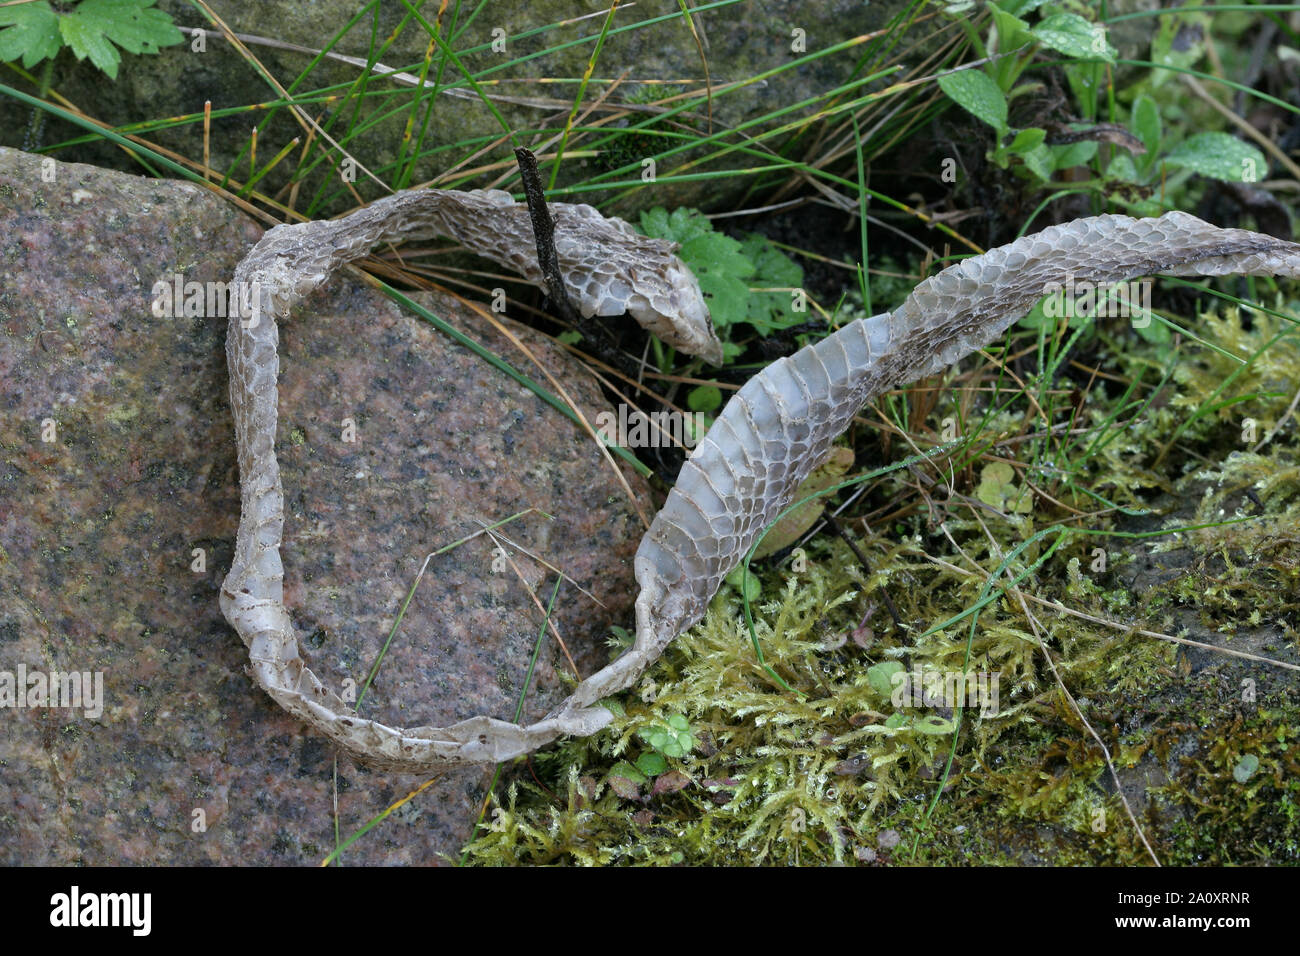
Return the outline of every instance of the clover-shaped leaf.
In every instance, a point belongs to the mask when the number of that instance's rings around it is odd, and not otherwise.
[[[664,724],[653,724],[638,731],[641,738],[652,748],[667,757],[674,758],[683,757],[695,747],[695,741],[690,731],[690,724],[682,714],[670,714]]]

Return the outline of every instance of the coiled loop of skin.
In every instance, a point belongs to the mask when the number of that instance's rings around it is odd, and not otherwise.
[[[630,651],[577,686],[571,697],[540,721],[524,726],[480,715],[446,727],[395,728],[359,717],[303,664],[283,596],[280,551],[284,498],[275,455],[278,362],[276,321],[285,317],[293,301],[325,281],[332,271],[384,242],[448,235],[540,282],[527,212],[503,193],[412,190],[385,198],[342,220],[278,227],[268,232],[236,269],[235,283],[258,283],[263,309],[254,322],[231,317],[227,347],[241,484],[241,513],[234,559],[220,596],[223,612],[249,649],[253,677],[273,699],[361,760],[382,769],[424,773],[456,763],[493,763],[531,752],[564,734],[586,735],[603,727],[613,716],[596,702],[633,684],[676,636],[700,620],[718,587],[866,402],[885,391],[942,370],[997,338],[1056,283],[1116,283],[1149,274],[1300,276],[1300,246],[1253,232],[1219,228],[1177,211],[1152,220],[1108,214],[1056,226],[956,264],[922,282],[898,310],[855,321],[753,376],[732,398],[686,464],[636,553],[637,635]],[[679,348],[719,362],[722,355],[697,284],[670,244],[637,236],[624,222],[605,219],[591,207],[553,204],[557,250],[570,294],[585,314],[621,314],[624,310]]]

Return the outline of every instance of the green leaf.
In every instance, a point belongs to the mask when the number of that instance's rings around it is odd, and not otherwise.
[[[72,16],[64,16],[59,19],[59,29],[64,41],[72,50],[80,61],[89,57],[92,63],[111,78],[115,80],[120,57],[115,47],[104,36],[101,31]]]
[[[949,735],[957,728],[954,720],[940,717],[936,715],[926,715],[915,720],[912,725],[913,729],[923,734],[934,735]]]
[[[98,32],[128,52],[136,54],[157,54],[160,47],[183,43],[184,37],[165,12],[152,8],[157,0],[83,0],[67,18],[83,25],[85,29]]]
[[[697,386],[687,393],[687,406],[692,411],[710,413],[721,407],[722,403],[722,394],[720,389],[715,386]]]
[[[682,758],[695,747],[695,741],[690,731],[689,721],[682,714],[672,714],[665,720],[666,725],[654,724],[642,729],[638,733],[647,744],[667,757]]]
[[[803,269],[777,248],[765,237],[759,234],[749,234],[741,245],[741,253],[754,264],[754,273],[749,282],[752,287],[794,290],[803,286]],[[793,311],[793,293],[788,291],[766,292],[750,292],[746,322],[764,336],[776,330],[800,324],[807,320],[807,314]]]
[[[58,26],[60,35],[79,60],[87,58],[110,77],[115,79],[120,56],[114,43],[131,53],[158,53],[160,47],[182,43],[183,36],[166,13],[151,8],[156,0],[83,0],[74,11],[59,17]]]
[[[1076,14],[1058,13],[1045,19],[1032,30],[1033,35],[1043,45],[1072,58],[1113,62],[1117,52],[1108,42],[1105,25],[1091,23]]]
[[[646,235],[678,242],[680,256],[697,278],[716,327],[720,333],[737,324],[749,323],[762,335],[803,323],[806,317],[793,311],[791,292],[752,293],[750,287],[787,289],[801,288],[803,279],[803,270],[762,235],[750,235],[742,243],[714,230],[707,218],[694,209],[681,208],[670,214],[660,206],[640,214],[640,229]],[[726,357],[733,358],[743,350],[724,342]]]
[[[642,213],[640,219],[641,232],[648,236],[684,243],[699,236],[714,234],[715,230],[707,218],[697,210],[686,207],[679,208],[670,214],[662,207],[655,207]]]
[[[874,665],[867,670],[868,684],[879,694],[887,698],[892,697],[894,688],[893,681],[893,675],[905,671],[904,665],[900,661],[888,660]]]
[[[1107,178],[1129,183],[1138,183],[1139,179],[1136,167],[1132,156],[1126,152],[1116,152],[1107,166],[1105,174]]]
[[[59,33],[58,18],[45,0],[36,3],[0,8],[0,25],[8,28],[0,32],[0,61],[13,62],[21,56],[24,67],[30,68],[47,58],[55,57],[62,45]]]
[[[1154,100],[1144,93],[1135,98],[1130,121],[1130,129],[1142,142],[1151,157],[1158,152],[1162,138],[1162,126],[1159,110]]]
[[[1039,128],[1028,128],[1019,131],[1008,148],[1013,152],[1020,153],[1027,152],[1042,144],[1045,140],[1046,130]]]
[[[745,569],[743,565],[739,565],[724,578],[727,584],[740,593],[742,597],[752,603],[758,600],[761,594],[762,586],[757,576]]]
[[[1247,754],[1240,759],[1233,770],[1233,777],[1239,783],[1244,784],[1248,782],[1254,774],[1258,771],[1260,763],[1259,758],[1252,754]]]
[[[1135,218],[1157,218],[1168,210],[1158,202],[1149,199],[1126,200],[1121,197],[1116,197],[1116,201],[1131,215]],[[1156,341],[1149,335],[1143,332],[1143,337],[1152,341]],[[1162,324],[1160,328],[1165,329],[1166,335],[1168,331]],[[1155,322],[1151,327],[1155,329]]]
[[[1053,168],[1059,170],[1086,165],[1094,158],[1098,150],[1097,141],[1085,140],[1075,143],[1048,147],[1054,155]]]
[[[1038,8],[1049,0],[1002,0],[999,6],[1007,12],[1018,16],[1022,16]]]
[[[1044,326],[1050,329],[1055,327],[1056,321],[1046,316],[1042,299],[1027,314],[1018,321],[1018,325],[1022,327],[1036,330]]]
[[[625,761],[619,761],[609,770],[609,776],[613,777],[617,775],[635,783],[644,783],[648,782],[648,778],[637,768]]]
[[[1172,69],[1153,69],[1150,74],[1152,88],[1157,88],[1178,71],[1193,67],[1205,54],[1205,45],[1211,26],[1209,13],[1193,12],[1173,13],[1159,18],[1151,43],[1151,61],[1160,66]]]
[[[1167,155],[1166,160],[1169,164],[1185,167],[1205,176],[1231,182],[1257,182],[1267,170],[1265,157],[1257,148],[1223,132],[1205,132],[1193,136],[1181,143]]]
[[[1033,496],[1015,483],[1015,472],[1011,465],[1003,462],[992,462],[982,469],[980,483],[975,494],[979,500],[1000,511],[1019,514],[1027,514],[1032,510]]]
[[[699,265],[704,272],[740,278],[746,278],[754,274],[754,265],[742,252],[741,244],[734,239],[719,233],[708,233],[693,237],[683,242],[680,254],[689,267]]]
[[[939,87],[953,100],[969,112],[1001,133],[1007,132],[1007,103],[1003,93],[992,79],[982,72],[972,69],[965,69],[958,72],[943,75],[938,78]]]
[[[990,0],[987,5],[992,14],[998,37],[997,53],[1003,54],[1017,50],[1030,42],[1029,26],[1026,22]]]
[[[1019,154],[1024,165],[1039,179],[1043,181],[1049,181],[1054,170],[1054,156],[1049,148],[1041,144]]]
[[[641,754],[636,761],[636,767],[647,778],[652,778],[667,771],[668,765],[666,759],[659,753],[651,751]]]
[[[645,235],[657,238],[669,238],[670,227],[669,223],[670,217],[668,211],[663,207],[654,207],[648,210],[642,211],[639,218],[639,230]]]
[[[694,236],[683,243],[679,255],[696,276],[718,331],[747,320],[750,294],[747,280],[754,272],[753,263],[742,254],[740,243],[729,237],[713,231]]]
[[[729,275],[721,274],[712,274],[706,271],[693,268],[717,330],[720,333],[734,325],[745,322],[748,315],[748,301],[750,294],[747,283]]]
[[[1150,314],[1142,313],[1132,317],[1133,328],[1143,339],[1155,345],[1162,346],[1172,344],[1172,332],[1167,324],[1158,320],[1156,316]],[[1163,211],[1157,208],[1156,214]],[[1143,211],[1135,208],[1135,212]]]

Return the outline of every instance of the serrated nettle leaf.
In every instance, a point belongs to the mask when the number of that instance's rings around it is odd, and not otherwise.
[[[714,230],[707,217],[694,208],[680,207],[670,214],[662,207],[655,207],[641,213],[639,222],[641,231],[644,235],[665,239],[683,244],[697,237],[714,234]]]
[[[0,25],[8,28],[0,32],[0,60],[11,61],[21,56],[27,68],[55,55],[66,44],[80,60],[88,59],[114,80],[120,60],[119,47],[131,53],[158,53],[160,47],[182,43],[184,38],[167,13],[152,8],[155,0],[84,0],[68,12],[56,13],[46,0],[0,8]]]
[[[1190,169],[1201,175],[1232,182],[1256,182],[1267,173],[1267,164],[1264,155],[1254,146],[1223,132],[1205,132],[1193,136],[1178,145],[1166,157],[1166,163]]]
[[[786,291],[766,292],[753,290],[771,288],[783,290],[801,288],[803,281],[803,271],[800,266],[760,234],[750,233],[741,243],[741,252],[754,264],[754,274],[749,280],[751,291],[748,306],[748,323],[761,335],[765,336],[776,330],[792,327],[807,320],[806,314],[794,312],[791,292]]]
[[[131,53],[158,53],[159,47],[182,43],[184,38],[167,13],[153,8],[155,0],[83,0],[67,17],[81,22],[87,29],[99,32],[107,39]]]
[[[741,253],[752,262],[755,270],[755,284],[765,286],[800,286],[803,280],[803,270],[796,262],[777,248],[761,234],[749,233],[741,244]]]
[[[682,242],[679,255],[698,277],[701,270],[712,272],[721,272],[737,278],[748,278],[754,274],[754,264],[741,250],[741,244],[730,237],[719,233],[711,232],[699,235]]]
[[[1147,150],[1150,157],[1158,152],[1162,137],[1162,125],[1158,107],[1153,99],[1145,93],[1140,95],[1134,100],[1130,125],[1131,131],[1140,139]]]
[[[982,72],[972,69],[966,69],[941,76],[937,80],[944,93],[969,112],[1001,133],[1007,132],[1007,101],[1002,91],[991,78]]]
[[[42,2],[0,8],[0,26],[7,27],[0,32],[0,61],[10,62],[22,57],[23,67],[30,68],[47,58],[55,56],[62,45],[57,16],[46,2]]]
[[[1045,19],[1032,29],[1033,35],[1041,44],[1067,56],[1079,59],[1098,59],[1113,63],[1117,52],[1109,43],[1104,25],[1092,23],[1076,14],[1059,13]]]
[[[641,232],[646,235],[682,243],[692,238],[712,232],[712,227],[707,218],[696,210],[682,206],[670,213],[663,207],[655,207],[641,213],[639,223]]]
[[[803,280],[803,270],[760,234],[748,234],[742,242],[714,230],[710,222],[695,209],[679,209],[670,214],[660,206],[641,213],[640,227],[643,234],[680,243],[678,254],[696,276],[711,311],[715,326],[720,332],[740,323],[750,323],[761,335],[802,323],[806,317],[793,313],[791,294],[787,293],[753,293],[750,287],[788,289],[800,288]],[[724,342],[724,361],[744,351],[734,345],[728,354]]]
[[[59,18],[59,30],[64,41],[72,50],[79,60],[90,59],[93,64],[104,72],[111,78],[115,79],[120,57],[115,47],[103,36],[102,32],[78,18],[64,16]]]
[[[716,328],[720,331],[728,328],[732,325],[747,321],[749,289],[746,283],[730,276],[697,272],[697,278]]]
[[[648,210],[642,211],[639,218],[639,226],[642,234],[656,238],[669,238],[669,213],[664,207],[655,207]]]

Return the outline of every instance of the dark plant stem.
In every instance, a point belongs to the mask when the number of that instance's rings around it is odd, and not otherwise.
[[[584,345],[603,362],[628,374],[630,370],[629,363],[612,341],[606,328],[590,318],[583,317],[568,296],[560,270],[554,240],[555,226],[546,203],[535,154],[525,147],[515,147],[515,151],[537,247],[539,266],[543,274],[549,297],[562,318],[583,335]]]
[[[46,114],[44,110],[34,107],[24,138],[23,147],[24,152],[31,152],[39,148],[46,120]],[[39,98],[43,100],[47,97],[51,83],[54,61],[54,57],[46,60],[42,69],[38,94]]]

